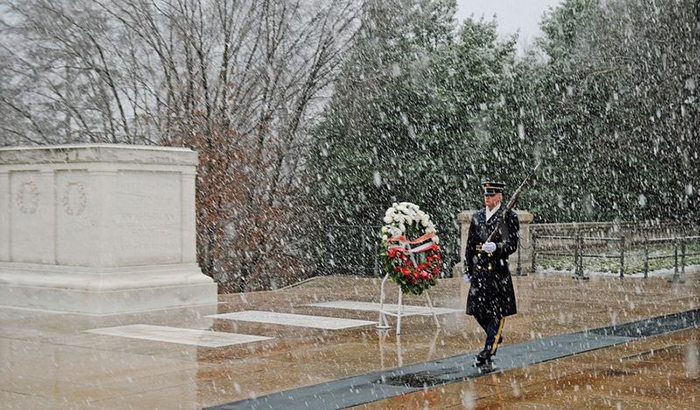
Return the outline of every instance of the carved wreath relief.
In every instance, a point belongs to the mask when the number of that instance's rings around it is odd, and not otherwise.
[[[17,204],[20,211],[25,214],[34,214],[38,207],[39,197],[37,184],[31,181],[29,182],[25,182],[20,185],[16,199]]]
[[[62,199],[62,205],[67,214],[74,216],[82,214],[85,208],[86,200],[85,189],[83,183],[79,182],[75,183],[68,183],[65,188]]]

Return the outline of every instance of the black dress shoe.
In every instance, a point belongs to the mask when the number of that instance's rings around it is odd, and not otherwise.
[[[491,356],[492,356],[490,351],[485,349],[478,354],[476,356],[476,360],[478,364],[483,364],[492,362],[491,361]]]

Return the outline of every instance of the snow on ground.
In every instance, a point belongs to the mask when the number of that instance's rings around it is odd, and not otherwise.
[[[650,271],[648,273],[648,277],[672,277],[674,274],[674,268],[662,269]],[[536,274],[559,274],[569,276],[573,274],[574,272],[570,270],[544,269],[538,266]],[[619,272],[601,272],[586,270],[584,271],[585,276],[606,277],[619,277]],[[692,274],[700,272],[700,265],[690,265],[685,267],[685,274]],[[644,278],[644,272],[638,272],[634,273],[625,273],[623,277],[630,278]],[[683,274],[679,267],[679,275]]]

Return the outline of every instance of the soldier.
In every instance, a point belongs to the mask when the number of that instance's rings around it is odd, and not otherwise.
[[[496,354],[498,344],[502,342],[502,331],[505,317],[517,313],[514,290],[508,266],[508,256],[517,250],[519,225],[517,214],[511,211],[508,215],[504,215],[504,210],[501,204],[504,183],[494,182],[483,182],[485,208],[478,211],[473,215],[470,225],[466,247],[465,264],[465,280],[471,283],[467,301],[466,313],[473,316],[486,333],[484,348],[476,357],[477,364],[491,363],[491,356]],[[490,243],[486,241],[504,217],[504,222]]]

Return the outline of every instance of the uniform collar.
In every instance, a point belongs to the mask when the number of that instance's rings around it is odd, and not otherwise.
[[[498,205],[491,210],[488,209],[488,207],[485,207],[486,217],[486,221],[488,221],[492,216],[496,214],[501,207],[501,203],[498,204]]]

